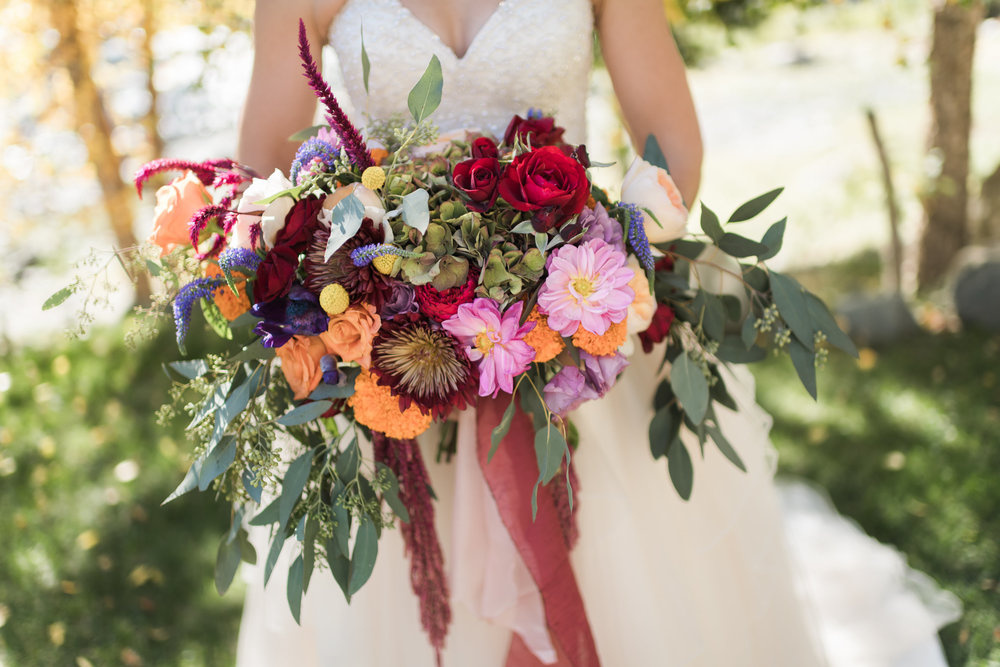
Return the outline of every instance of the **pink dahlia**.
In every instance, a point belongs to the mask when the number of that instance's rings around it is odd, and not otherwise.
[[[460,305],[456,314],[443,323],[443,327],[460,341],[466,354],[471,361],[478,362],[480,375],[479,395],[496,397],[500,389],[509,394],[513,392],[513,378],[526,370],[535,357],[535,351],[522,339],[534,326],[534,321],[519,325],[523,304],[518,302],[501,315],[497,301],[486,298],[477,298],[473,302]]]
[[[547,263],[548,275],[539,293],[538,306],[548,316],[548,325],[564,336],[572,336],[580,326],[595,335],[603,335],[612,323],[619,323],[625,319],[628,307],[635,298],[635,293],[628,285],[635,272],[626,266],[626,256],[601,239],[593,239],[578,246],[564,245],[553,252]]]

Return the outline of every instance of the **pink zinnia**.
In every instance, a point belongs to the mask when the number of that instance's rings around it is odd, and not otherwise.
[[[578,246],[564,245],[553,252],[548,261],[548,276],[539,293],[538,306],[547,315],[549,327],[565,336],[572,336],[580,326],[596,335],[603,335],[613,323],[618,323],[625,319],[628,307],[635,298],[635,293],[628,285],[635,272],[626,266],[626,256],[601,239],[594,239]]]
[[[480,375],[479,396],[496,396],[501,389],[507,393],[513,393],[513,378],[527,369],[535,356],[534,350],[522,339],[534,326],[534,321],[519,325],[523,304],[518,302],[501,315],[497,302],[487,298],[477,298],[471,303],[462,304],[456,313],[443,323],[443,327],[460,341],[469,359],[478,363]]]

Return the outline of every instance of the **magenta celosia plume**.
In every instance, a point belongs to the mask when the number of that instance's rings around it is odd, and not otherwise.
[[[158,159],[145,164],[137,172],[134,177],[134,182],[140,199],[142,195],[142,187],[145,182],[154,175],[166,171],[182,171],[189,170],[193,172],[203,184],[207,186],[212,185],[219,173],[235,168],[237,164],[231,159],[218,159],[199,162],[175,159]]]
[[[626,266],[626,256],[600,239],[593,239],[579,246],[563,245],[551,254],[547,264],[549,274],[539,293],[538,306],[548,318],[548,326],[566,337],[575,334],[579,326],[596,335],[603,335],[612,323],[621,322],[626,316],[628,307],[635,298],[634,292],[628,285],[635,272]]]
[[[480,374],[479,396],[496,396],[501,389],[508,394],[513,392],[513,378],[526,370],[535,357],[534,350],[522,339],[535,325],[534,321],[520,325],[523,304],[519,301],[501,315],[498,303],[492,299],[478,298],[472,302],[460,305],[457,313],[443,323],[443,327],[460,341],[469,359],[474,362],[478,362]]]

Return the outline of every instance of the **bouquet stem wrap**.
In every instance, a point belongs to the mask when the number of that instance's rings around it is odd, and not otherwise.
[[[510,430],[498,448],[492,460],[487,461],[493,428],[499,423],[507,406],[505,399],[480,398],[477,408],[477,455],[484,478],[494,499],[502,521],[541,596],[545,620],[557,658],[556,664],[577,667],[594,667],[600,664],[594,641],[569,557],[569,539],[564,539],[566,524],[553,493],[552,485],[538,487],[538,515],[532,520],[531,499],[535,476],[525,471],[538,470],[534,448],[534,430],[529,417],[519,410],[515,414]],[[525,644],[519,634],[514,634],[507,662],[508,667],[543,664]]]

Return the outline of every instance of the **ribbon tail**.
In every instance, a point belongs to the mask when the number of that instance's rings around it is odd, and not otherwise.
[[[487,462],[493,428],[500,423],[507,401],[480,397],[477,412],[477,446],[479,462],[504,524],[541,594],[548,628],[559,657],[557,665],[571,667],[599,667],[600,663],[580,592],[569,559],[568,541],[564,537],[564,521],[549,486],[540,486],[537,495],[537,517],[532,521],[531,497],[538,471],[534,447],[534,431],[530,418],[518,409],[507,435],[500,444],[492,460]],[[541,664],[516,635],[508,659],[508,667]]]

